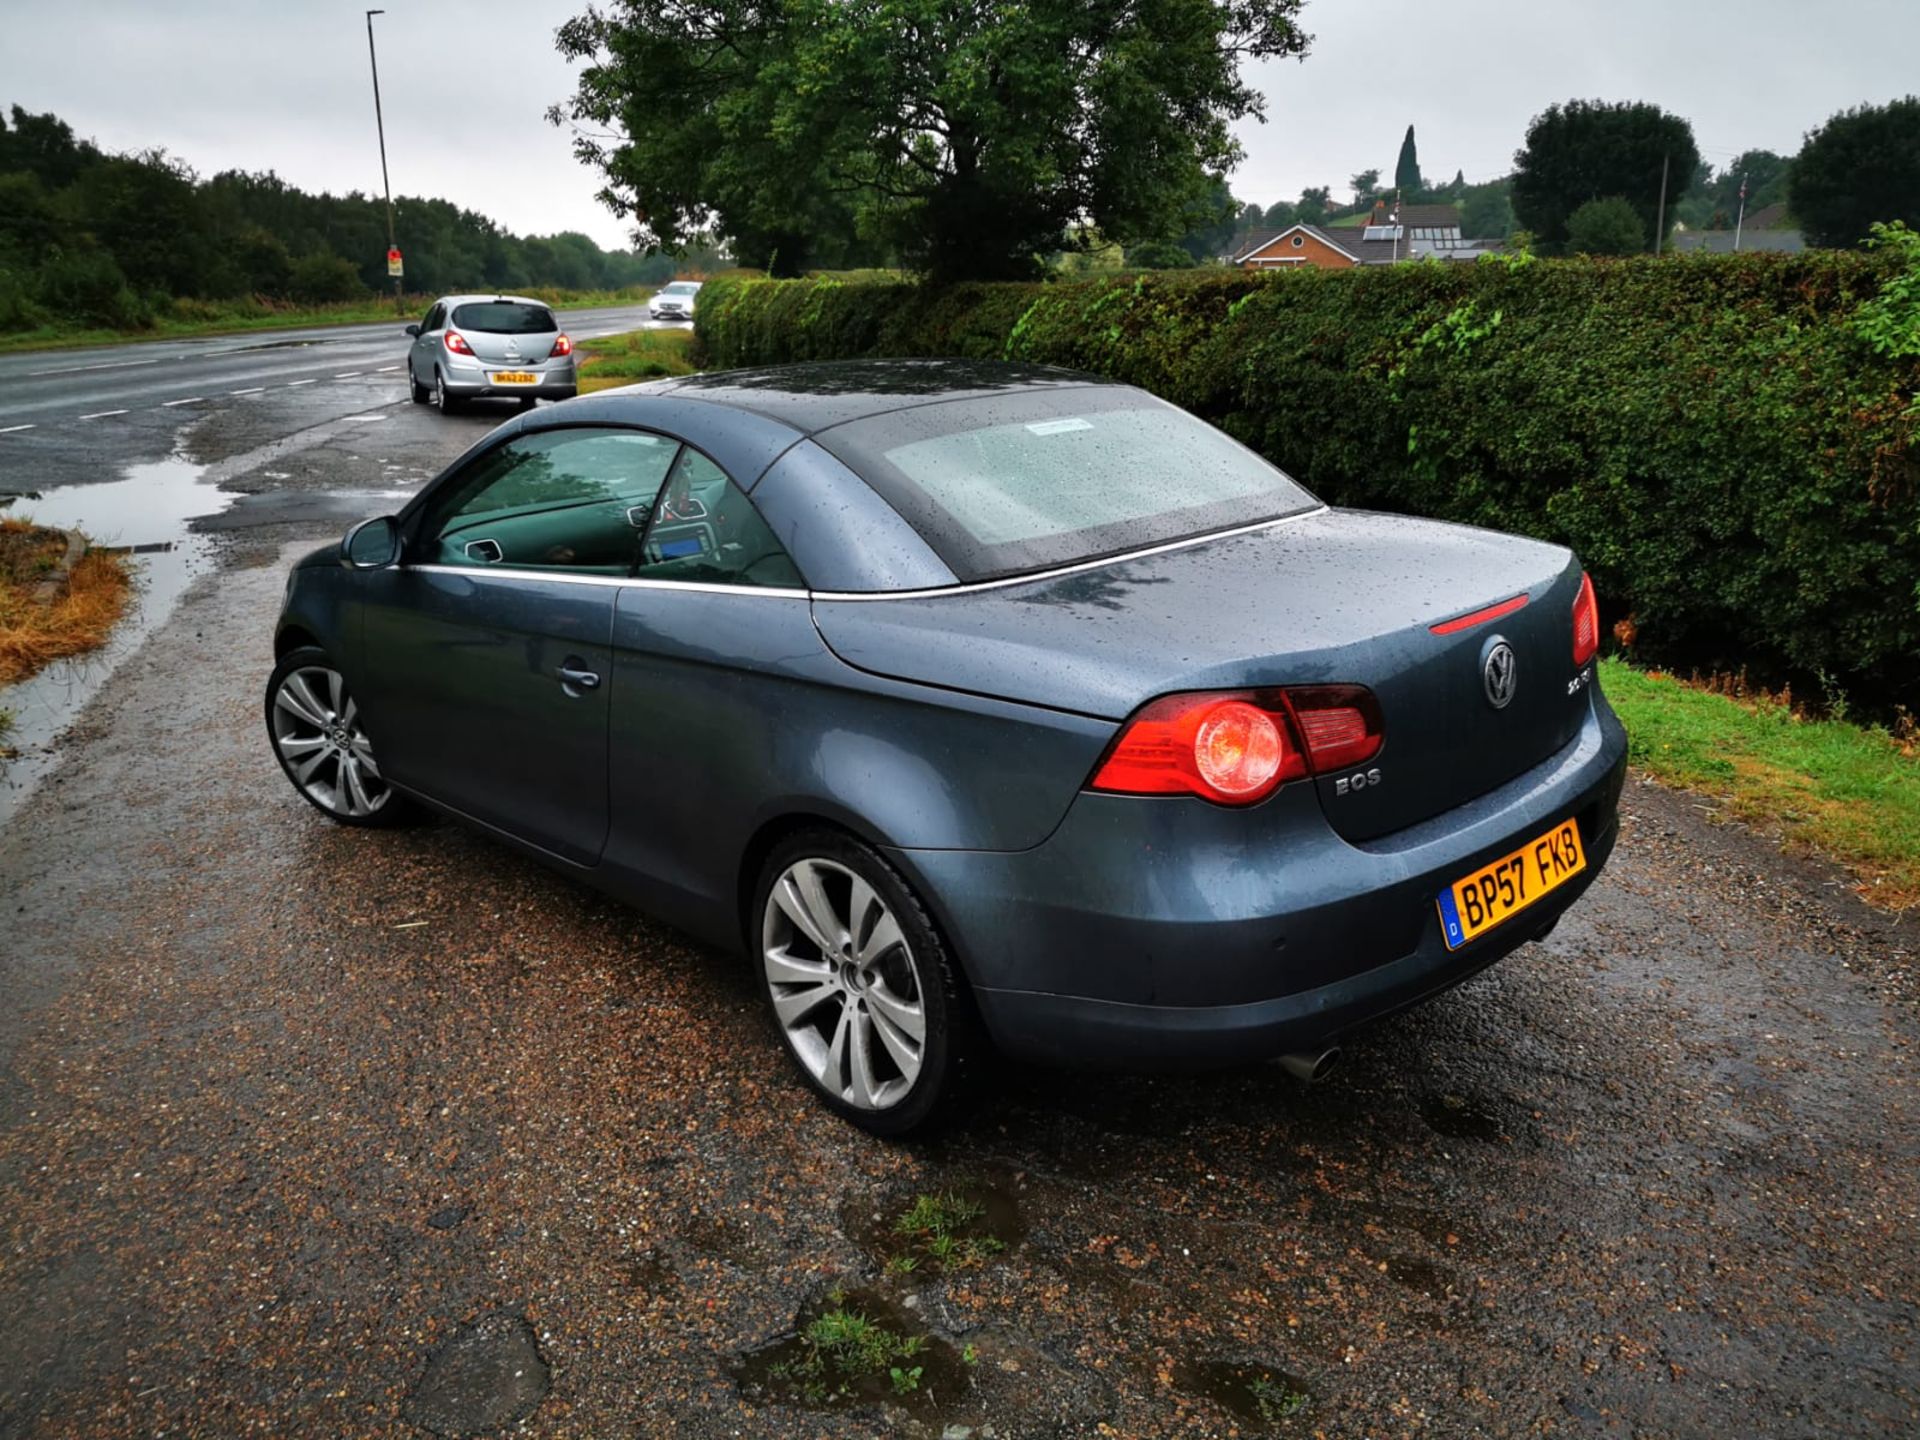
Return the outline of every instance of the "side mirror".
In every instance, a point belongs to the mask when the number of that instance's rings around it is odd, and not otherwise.
[[[361,521],[348,530],[343,540],[341,554],[342,564],[349,569],[366,570],[383,568],[393,565],[399,559],[400,537],[397,522],[392,516],[380,516]]]
[[[409,337],[418,337],[421,333],[421,328],[419,324],[410,324],[405,327],[404,334]]]

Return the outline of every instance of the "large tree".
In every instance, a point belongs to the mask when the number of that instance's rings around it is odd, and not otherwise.
[[[1688,121],[1648,103],[1575,100],[1550,107],[1531,122],[1524,147],[1516,153],[1511,200],[1519,221],[1550,253],[1565,249],[1571,214],[1588,201],[1613,196],[1624,198],[1641,219],[1644,233],[1659,247],[1663,165],[1666,178],[1666,223],[1669,229],[1675,218],[1674,202],[1689,186],[1701,160]]]
[[[1240,155],[1231,123],[1263,114],[1263,97],[1241,79],[1242,61],[1303,54],[1308,39],[1295,23],[1303,0],[1033,0],[1018,7],[934,0],[612,0],[560,28],[561,52],[583,64],[575,96],[555,118],[579,121],[575,149],[606,176],[600,198],[668,249],[712,223],[731,236],[787,231],[781,269],[795,269],[820,225],[852,222],[863,237],[937,279],[1031,275],[1043,254],[1073,248],[1091,230],[1122,243],[1180,235],[1184,219]]]
[[[1910,96],[1883,106],[1864,106],[1837,114],[1808,136],[1793,166],[1788,186],[1791,212],[1816,244],[1836,246],[1853,245],[1865,237],[1872,222],[1901,220],[1920,226],[1920,97]]]

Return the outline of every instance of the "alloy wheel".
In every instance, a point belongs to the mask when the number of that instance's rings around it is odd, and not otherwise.
[[[795,1054],[822,1089],[857,1109],[879,1111],[900,1103],[913,1089],[926,1056],[927,1022],[919,967],[897,918],[871,884],[848,867],[820,857],[797,860],[778,876],[767,898],[762,923],[762,959],[776,1018]]]
[[[380,812],[393,795],[381,774],[354,704],[338,671],[315,664],[288,672],[275,693],[272,714],[273,741],[292,780],[308,797],[329,813],[353,819],[364,819]]]

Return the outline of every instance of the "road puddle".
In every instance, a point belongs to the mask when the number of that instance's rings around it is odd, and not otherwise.
[[[206,468],[176,455],[161,461],[130,465],[121,480],[49,490],[38,497],[17,497],[5,513],[43,525],[84,531],[97,547],[126,549],[136,580],[125,617],[101,649],[57,662],[17,685],[0,689],[0,707],[13,712],[14,720],[8,742],[18,754],[0,765],[0,822],[7,820],[59,756],[54,742],[120,662],[169,616],[191,583],[214,566],[213,539],[190,531],[190,521],[226,510],[238,497],[205,482]]]
[[[939,1421],[965,1400],[973,1379],[967,1355],[946,1341],[926,1333],[913,1314],[873,1291],[835,1291],[818,1298],[800,1311],[792,1333],[741,1357],[731,1373],[743,1397],[756,1403],[790,1405],[813,1410],[835,1410],[879,1404],[901,1409],[924,1419]]]
[[[1286,1433],[1309,1406],[1310,1395],[1303,1382],[1283,1371],[1254,1363],[1216,1360],[1199,1362],[1180,1368],[1175,1375],[1182,1387],[1213,1401],[1254,1433]]]

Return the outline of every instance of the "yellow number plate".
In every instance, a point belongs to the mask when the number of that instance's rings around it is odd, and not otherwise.
[[[490,373],[490,381],[495,384],[537,384],[539,377],[535,374],[522,371],[502,371]]]
[[[1447,948],[1457,949],[1541,898],[1583,871],[1586,863],[1576,823],[1570,819],[1506,856],[1453,883],[1437,900]]]

